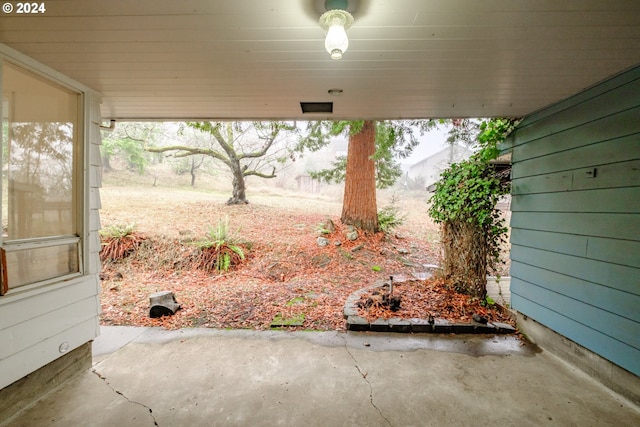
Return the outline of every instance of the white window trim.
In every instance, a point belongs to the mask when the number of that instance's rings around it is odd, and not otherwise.
[[[14,242],[4,242],[2,246],[5,251],[9,252],[34,249],[44,248],[56,246],[68,245],[77,243],[81,240],[79,236],[54,236],[50,237],[46,237],[30,239],[26,239]]]
[[[6,294],[0,296],[0,305],[12,300],[14,296],[19,298],[47,291],[53,287],[61,287],[68,286],[71,280],[88,275],[90,261],[90,196],[90,154],[91,100],[92,96],[100,96],[97,92],[77,82],[65,75],[48,67],[21,53],[0,43],[0,93],[2,93],[2,65],[5,61],[23,68],[52,82],[62,86],[77,93],[80,98],[79,103],[80,107],[78,121],[79,129],[77,138],[81,148],[77,162],[79,184],[76,189],[79,202],[77,209],[77,223],[78,236],[64,236],[43,238],[46,242],[33,239],[13,243],[9,242],[5,243],[0,240],[0,245],[6,252],[23,249],[29,249],[32,245],[39,248],[60,245],[66,242],[73,243],[79,242],[78,249],[79,272],[69,274],[13,288],[9,288]],[[0,101],[0,122],[2,119],[2,105]],[[0,186],[0,198],[3,191]]]

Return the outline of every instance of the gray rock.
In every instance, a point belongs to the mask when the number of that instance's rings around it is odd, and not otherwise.
[[[318,237],[317,240],[317,245],[323,247],[329,245],[330,242],[329,239],[322,237]]]
[[[353,241],[357,239],[358,238],[358,234],[357,230],[353,230],[355,231],[351,231],[346,234],[346,238],[349,240]]]

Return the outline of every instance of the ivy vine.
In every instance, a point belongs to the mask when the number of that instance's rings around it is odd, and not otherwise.
[[[495,169],[491,162],[500,155],[499,145],[513,129],[516,123],[515,119],[496,118],[482,121],[479,125],[475,140],[479,147],[478,151],[467,160],[453,164],[441,174],[441,179],[435,185],[435,191],[430,200],[429,216],[437,223],[450,223],[459,222],[472,224],[477,232],[482,233],[487,256],[487,266],[494,271],[500,262],[500,247],[505,242],[508,229],[504,222],[504,218],[495,207],[499,199],[510,192],[510,187],[495,176]]]

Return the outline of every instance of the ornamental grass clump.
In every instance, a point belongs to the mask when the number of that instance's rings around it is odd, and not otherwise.
[[[145,241],[145,237],[135,231],[135,224],[130,224],[122,225],[118,224],[109,226],[102,229],[99,232],[101,242],[100,261],[115,261],[122,260],[135,252],[140,246],[143,241]]]
[[[211,272],[225,272],[238,265],[245,259],[245,251],[250,250],[250,243],[232,235],[229,229],[229,220],[227,216],[223,219],[220,219],[215,227],[210,227],[205,239],[193,242],[200,251],[196,257],[197,268]]]
[[[506,242],[507,228],[504,223],[504,217],[496,208],[496,204],[500,198],[509,192],[509,185],[501,182],[495,175],[494,168],[490,162],[500,154],[498,146],[516,125],[513,119],[492,119],[481,124],[477,140],[481,148],[466,161],[453,164],[441,174],[441,179],[435,185],[436,189],[430,200],[429,214],[435,222],[441,224],[441,239],[443,247],[443,267],[444,278],[459,292],[467,293],[482,300],[486,295],[486,283],[487,271],[495,271],[500,262],[501,245]]]

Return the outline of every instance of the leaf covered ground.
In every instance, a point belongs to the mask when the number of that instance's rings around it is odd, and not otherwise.
[[[411,199],[402,203],[400,211],[407,211],[407,222],[391,235],[362,233],[353,241],[346,238],[345,228],[339,221],[340,201],[292,195],[263,196],[248,205],[227,206],[222,202],[225,195],[197,193],[153,188],[131,189],[115,187],[103,189],[102,226],[136,223],[136,231],[144,241],[134,252],[122,261],[104,261],[101,282],[102,324],[110,325],[162,326],[166,328],[199,327],[267,329],[275,317],[303,319],[302,329],[341,330],[346,327],[342,312],[345,300],[354,291],[388,279],[392,275],[401,282],[396,289],[403,296],[402,308],[394,317],[426,317],[430,314],[454,321],[468,321],[473,313],[480,313],[494,320],[506,321],[499,310],[482,307],[479,302],[451,291],[443,281],[408,280],[425,271],[425,264],[438,264],[440,250],[437,238],[437,228],[426,215],[425,199]],[[227,217],[233,234],[252,243],[241,264],[224,273],[206,272],[197,269],[194,254],[197,250],[191,242],[206,234],[208,228]],[[149,295],[156,291],[172,291],[182,308],[174,316],[149,319]],[[328,218],[336,224],[336,231],[321,235],[321,226]],[[328,246],[319,246],[317,240],[320,235],[330,240]]]

